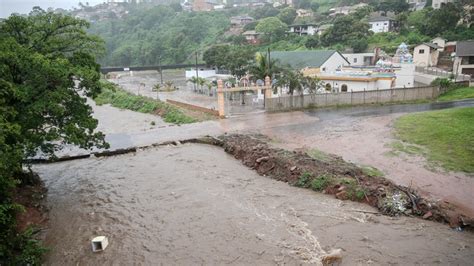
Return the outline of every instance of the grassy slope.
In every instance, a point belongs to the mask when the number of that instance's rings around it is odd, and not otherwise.
[[[460,88],[452,90],[451,90],[441,95],[438,99],[438,101],[447,101],[458,100],[463,99],[474,98],[474,87],[462,87],[464,88]]]
[[[433,111],[406,115],[398,119],[395,123],[397,137],[406,142],[418,145],[425,148],[427,159],[431,162],[437,163],[448,170],[459,171],[474,173],[474,107],[466,108],[452,109],[437,111]]]
[[[115,107],[123,109],[127,109],[144,113],[160,114],[167,123],[181,124],[197,122],[194,118],[190,117],[185,114],[178,108],[169,104],[146,97],[136,95],[129,93],[118,87],[110,83],[106,83],[103,87],[102,92],[94,99],[98,105],[106,104],[110,104]]]

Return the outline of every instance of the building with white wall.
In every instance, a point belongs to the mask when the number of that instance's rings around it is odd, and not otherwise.
[[[301,36],[304,35],[314,35],[316,34],[318,30],[316,25],[314,24],[296,24],[294,25],[290,25],[289,28],[289,33],[291,33],[296,34]]]
[[[382,16],[378,17],[375,17],[368,20],[368,22],[370,25],[370,30],[375,33],[388,32],[394,31],[396,27],[396,21],[390,18]]]
[[[437,37],[433,39],[432,38],[431,43],[432,43],[438,46],[438,51],[442,52],[443,50],[444,52],[444,48],[446,45],[446,40],[440,37]]]
[[[469,41],[461,41],[457,42],[456,47],[456,53],[453,68],[453,72],[456,74],[464,74],[471,75],[471,77],[474,77],[474,39]]]
[[[285,67],[289,66],[293,69],[302,71],[306,74],[313,74],[329,72],[333,72],[340,69],[345,66],[349,66],[350,64],[345,58],[342,54],[337,51],[333,50],[310,50],[306,51],[275,51],[270,53],[271,59],[276,59],[278,65]]]
[[[445,4],[449,2],[453,2],[453,0],[432,0],[432,8],[434,9],[438,9],[440,8]]]
[[[419,45],[415,46],[413,54],[413,61],[416,66],[427,67],[436,66],[438,61],[439,53],[438,48],[439,48],[436,44],[432,43],[424,43]]]
[[[374,64],[373,60],[374,60],[375,55],[372,51],[372,53],[346,53],[342,54],[350,64],[352,66],[365,66],[372,65]]]
[[[394,82],[396,78],[393,73],[381,73],[366,71],[338,71],[331,73],[323,73],[316,76],[323,82],[324,89],[329,92],[353,92],[375,90],[389,89],[393,88],[395,84]]]

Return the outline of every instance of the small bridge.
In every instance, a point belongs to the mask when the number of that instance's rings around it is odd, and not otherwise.
[[[102,74],[106,74],[111,72],[132,71],[141,71],[154,70],[158,71],[166,69],[176,69],[187,68],[196,67],[201,68],[207,66],[204,64],[176,64],[172,65],[150,66],[143,66],[121,67],[101,67],[100,71]]]

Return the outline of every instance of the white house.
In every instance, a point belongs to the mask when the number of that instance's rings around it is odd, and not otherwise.
[[[442,5],[443,5],[449,2],[453,2],[453,0],[432,0],[432,8],[434,9],[438,9],[442,7]]]
[[[350,64],[345,58],[342,54],[337,51],[333,50],[310,50],[306,51],[275,51],[270,53],[271,59],[276,59],[278,64],[285,67],[288,66],[294,69],[301,70],[307,75],[313,74],[326,73],[333,72],[340,69],[345,66],[349,66]]]
[[[439,54],[438,47],[436,44],[432,43],[424,43],[419,45],[418,45],[414,48],[413,57],[413,61],[416,66],[427,67],[436,66],[438,61]]]
[[[292,33],[300,35],[300,36],[305,35],[314,35],[316,34],[318,30],[316,25],[314,24],[296,24],[294,25],[290,25],[289,28],[289,32]]]
[[[297,16],[298,17],[311,17],[313,16],[313,12],[310,10],[302,9],[298,9],[296,10]]]
[[[437,37],[433,39],[432,38],[431,43],[432,43],[437,45],[438,47],[438,51],[440,51],[440,52],[444,51],[444,47],[446,46],[446,40],[440,37]]]
[[[376,62],[373,62],[375,55],[373,52],[371,53],[346,53],[342,54],[347,60],[350,64],[352,66],[365,66],[372,65]]]
[[[464,74],[471,75],[471,79],[474,75],[474,40],[467,41],[458,41],[456,45],[456,53],[453,68],[453,72],[456,74]]]
[[[394,87],[395,75],[392,73],[381,73],[362,71],[354,71],[350,72],[344,71],[339,71],[331,73],[326,73],[315,75],[321,80],[326,91],[337,92],[354,92],[368,90],[375,90],[390,89]]]
[[[410,10],[415,11],[423,9],[426,5],[426,0],[407,0],[407,2],[409,5]]]
[[[370,25],[370,30],[375,33],[385,32],[389,32],[394,30],[396,26],[396,21],[390,18],[381,16],[379,17],[375,17],[368,20],[368,22]]]

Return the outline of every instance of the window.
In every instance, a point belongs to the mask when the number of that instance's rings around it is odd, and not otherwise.
[[[384,25],[388,25],[387,21],[386,23],[385,21]]]
[[[331,91],[331,85],[328,83],[326,83],[325,87],[326,91]]]
[[[474,64],[474,56],[469,56],[468,60],[468,64]]]
[[[348,90],[348,86],[346,84],[342,84],[341,89],[342,92],[347,92]]]
[[[379,26],[378,22],[377,24],[376,22],[376,26]]]
[[[419,54],[424,54],[424,49],[420,49],[419,52]]]
[[[357,58],[354,58],[353,61],[355,63],[357,63]]]

